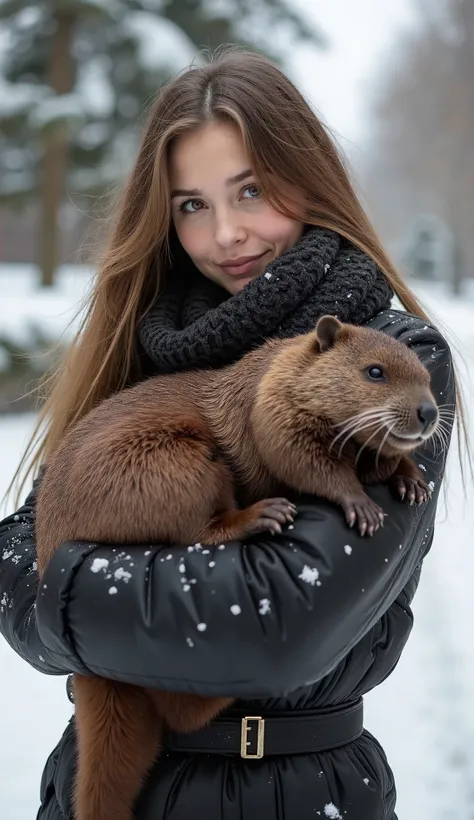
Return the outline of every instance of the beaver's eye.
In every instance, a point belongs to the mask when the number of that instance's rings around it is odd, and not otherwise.
[[[379,380],[384,379],[384,373],[383,369],[379,366],[372,366],[370,367],[369,367],[367,372],[368,372],[369,377],[373,380]]]

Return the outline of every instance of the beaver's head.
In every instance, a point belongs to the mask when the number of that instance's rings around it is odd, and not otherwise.
[[[380,331],[342,323],[333,316],[322,316],[318,322],[312,341],[313,357],[307,357],[300,384],[306,406],[320,416],[326,417],[333,423],[339,444],[350,438],[375,450],[382,447],[385,453],[415,450],[436,432],[439,420],[438,408],[430,388],[430,375],[415,353],[404,344]]]

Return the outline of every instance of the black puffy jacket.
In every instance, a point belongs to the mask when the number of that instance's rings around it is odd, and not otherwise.
[[[258,536],[243,544],[234,542],[206,554],[180,547],[149,546],[120,549],[83,543],[65,543],[55,554],[39,589],[36,570],[34,524],[35,488],[23,507],[0,524],[0,628],[10,646],[36,669],[47,674],[90,673],[132,683],[188,693],[233,696],[244,701],[247,714],[258,715],[262,710],[317,709],[354,700],[380,683],[394,669],[413,625],[410,605],[418,583],[422,561],[432,542],[437,498],[447,455],[437,446],[415,455],[434,488],[433,499],[420,508],[396,501],[384,485],[368,490],[388,514],[384,526],[370,539],[348,529],[340,509],[316,497],[301,500],[294,528],[277,537]],[[391,771],[381,746],[366,730],[356,741],[326,752],[245,760],[237,756],[169,754],[159,759],[136,808],[137,820],[187,820],[195,816],[218,820],[316,820],[318,816],[360,820],[395,820],[395,788]],[[381,313],[368,324],[409,344],[431,372],[433,393],[440,404],[455,403],[451,352],[439,332],[416,317],[393,310]],[[47,762],[42,781],[39,820],[56,820],[71,817],[71,790],[75,761],[75,732],[73,719]],[[124,569],[117,581],[107,581],[105,572],[91,572],[92,561],[99,558]],[[195,581],[184,595],[178,565],[184,561],[187,576]],[[309,582],[318,568],[321,585]],[[197,630],[197,623],[206,623],[206,631]]]

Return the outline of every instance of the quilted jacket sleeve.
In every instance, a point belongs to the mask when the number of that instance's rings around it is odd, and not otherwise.
[[[15,651],[35,668],[48,674],[62,674],[74,671],[86,673],[86,669],[75,652],[70,655],[63,650],[59,655],[46,647],[39,636],[36,612],[36,601],[38,586],[34,525],[34,510],[38,481],[35,481],[32,489],[21,508],[0,523],[0,632]]]
[[[30,565],[30,589],[26,592],[27,572],[11,566],[11,557],[2,559],[7,568],[0,576],[0,593],[11,597],[2,612],[2,628],[11,645],[38,668],[37,655],[42,654],[49,671],[84,671],[153,688],[244,698],[278,696],[325,676],[378,620],[407,584],[431,543],[438,495],[447,453],[437,445],[415,455],[433,489],[433,499],[419,509],[395,500],[385,486],[370,488],[370,495],[388,512],[384,527],[371,538],[363,538],[348,528],[339,509],[316,497],[299,498],[297,520],[280,537],[258,536],[246,542],[201,548],[191,545],[172,548],[154,545],[117,548],[73,542],[60,546],[47,569],[33,609],[36,577]],[[394,311],[381,313],[370,325],[389,333],[412,347],[432,373],[432,389],[439,403],[454,405],[454,381],[449,347],[437,331],[415,317]],[[14,531],[12,518],[3,523],[3,548],[8,554],[12,533],[20,535],[23,519],[32,551],[31,503],[18,512],[18,528]]]

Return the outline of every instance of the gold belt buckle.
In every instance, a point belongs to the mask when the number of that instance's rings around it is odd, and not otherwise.
[[[241,726],[241,757],[247,759],[261,759],[264,755],[264,736],[265,720],[258,716],[249,716],[242,719]],[[249,753],[247,747],[251,745],[251,741],[248,738],[248,734],[252,728],[248,723],[250,721],[258,721],[257,734],[257,750],[255,754]]]

